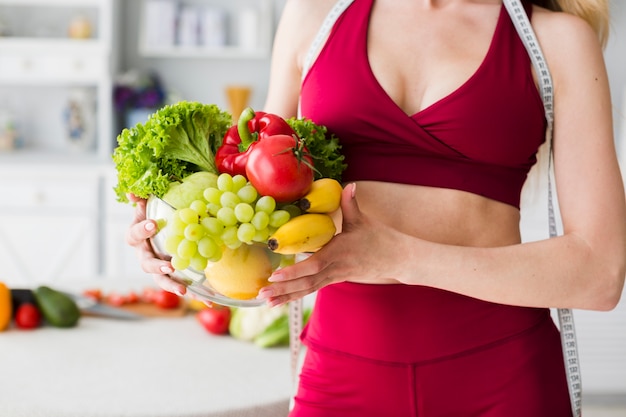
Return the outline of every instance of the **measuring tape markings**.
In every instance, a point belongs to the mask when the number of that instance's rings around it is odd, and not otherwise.
[[[554,211],[551,174],[553,121],[554,120],[553,93],[552,79],[542,52],[524,9],[518,0],[504,0],[504,4],[508,11],[536,70],[547,120],[547,138],[549,145],[548,170],[548,194],[549,234],[550,238],[557,236],[556,220]],[[570,309],[560,308],[557,309],[565,367],[572,410],[574,417],[580,417],[582,413],[582,384],[577,339],[574,322],[573,311]]]

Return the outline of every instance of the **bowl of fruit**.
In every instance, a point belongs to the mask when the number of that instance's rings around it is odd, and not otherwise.
[[[201,300],[237,307],[258,306],[265,302],[256,298],[260,289],[269,284],[268,278],[278,269],[294,263],[298,254],[316,251],[334,236],[336,229],[331,214],[338,209],[342,188],[337,178],[345,166],[334,139],[327,140],[325,128],[297,119],[290,120],[294,128],[278,116],[248,111],[236,125],[229,125],[223,113],[214,106],[183,102],[157,111],[145,124],[124,130],[118,138],[119,145],[114,154],[118,177],[117,194],[120,201],[128,201],[126,194],[131,193],[147,199],[146,218],[155,220],[159,229],[150,242],[155,253],[161,258],[170,260],[175,271],[173,277],[186,286],[189,291]],[[308,148],[302,135],[310,138]]]
[[[175,270],[174,276],[197,296],[208,301],[234,306],[256,306],[263,302],[255,298],[261,288],[268,284],[267,280],[274,270],[294,262],[295,254],[283,254],[272,251],[268,246],[269,237],[293,217],[285,208],[278,208],[273,198],[268,196],[259,197],[257,192],[243,177],[226,174],[215,175],[203,171],[192,175],[171,191],[195,196],[190,202],[181,204],[179,209],[167,202],[176,199],[170,192],[162,198],[152,196],[148,199],[146,213],[147,218],[155,220],[159,228],[158,232],[150,241],[157,256],[170,260]],[[198,183],[204,183],[201,194],[181,188],[196,188]]]

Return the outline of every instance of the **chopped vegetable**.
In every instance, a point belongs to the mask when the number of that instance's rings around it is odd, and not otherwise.
[[[172,182],[181,180],[192,173],[202,171],[217,173],[214,158],[217,149],[221,146],[224,135],[232,123],[232,116],[215,105],[182,101],[175,104],[165,106],[151,115],[145,123],[123,130],[117,138],[119,146],[114,150],[113,158],[118,174],[118,183],[114,189],[120,202],[128,202],[127,193],[132,193],[143,198],[148,198],[151,194],[162,198]]]

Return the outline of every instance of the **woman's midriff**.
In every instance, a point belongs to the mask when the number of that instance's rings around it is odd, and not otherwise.
[[[361,211],[393,228],[422,239],[439,243],[466,246],[492,247],[509,245],[519,243],[520,239],[519,225],[520,213],[516,207],[467,192],[451,189],[370,181],[358,181],[356,189],[356,197]]]
[[[312,316],[303,334],[304,343],[312,347],[384,361],[405,363],[434,360],[488,346],[515,336],[550,318],[549,309],[510,306],[488,302],[443,290],[423,286],[395,284],[372,285],[346,282],[328,286],[318,291]],[[361,210],[391,226],[425,239],[457,245],[495,246],[519,243],[519,213],[515,208],[463,192],[402,185],[359,182],[355,191]]]

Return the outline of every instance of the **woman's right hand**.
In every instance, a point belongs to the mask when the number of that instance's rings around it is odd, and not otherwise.
[[[152,275],[157,285],[163,289],[182,296],[186,291],[186,287],[173,279],[169,276],[175,271],[169,261],[158,258],[153,250],[149,240],[157,231],[157,225],[155,221],[146,219],[146,206],[147,200],[143,199],[129,193],[128,197],[131,203],[135,204],[134,218],[127,232],[126,240],[128,244],[136,249],[136,253],[143,271]]]

